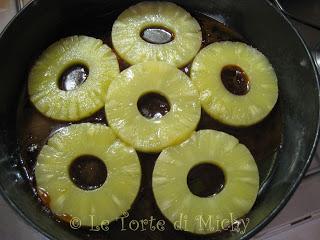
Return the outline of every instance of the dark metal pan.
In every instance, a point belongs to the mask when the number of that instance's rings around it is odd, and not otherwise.
[[[319,126],[319,85],[313,61],[302,39],[287,18],[275,7],[267,1],[243,0],[204,0],[200,1],[186,0],[174,0],[180,5],[193,11],[198,11],[222,22],[229,27],[234,29],[247,39],[268,57],[275,69],[279,80],[280,100],[282,115],[282,144],[277,149],[275,161],[277,165],[254,207],[247,216],[250,222],[245,234],[235,232],[202,237],[181,233],[173,235],[167,234],[165,239],[247,239],[251,237],[268,224],[285,205],[295,190],[309,165],[313,155],[317,141]],[[164,239],[160,234],[149,235],[141,233],[111,234],[107,232],[98,234],[90,232],[74,231],[58,223],[47,215],[40,207],[33,194],[26,177],[20,166],[20,149],[17,137],[17,127],[16,123],[19,100],[27,79],[28,72],[35,58],[49,45],[62,37],[75,34],[95,35],[96,26],[109,31],[119,12],[138,1],[128,0],[117,1],[95,0],[35,0],[22,10],[11,22],[1,35],[0,40],[0,70],[1,76],[0,99],[0,189],[3,196],[8,202],[28,223],[51,239],[118,239],[122,238],[143,239]]]

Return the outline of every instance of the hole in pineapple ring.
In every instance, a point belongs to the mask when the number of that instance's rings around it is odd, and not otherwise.
[[[189,171],[187,178],[187,184],[191,192],[195,195],[201,197],[210,197],[215,195],[222,191],[224,187],[225,181],[225,177],[223,172],[220,167],[213,164],[207,163],[203,163],[195,166]]]
[[[59,89],[66,91],[69,91],[74,90],[78,87],[85,82],[88,77],[89,73],[89,68],[82,64],[76,64],[71,66],[64,70],[60,78],[59,79]]]
[[[107,178],[107,170],[106,166],[102,160],[94,156],[90,155],[84,155],[74,159],[69,168],[69,175],[72,181],[75,185],[81,189],[89,191],[90,190],[94,190],[100,188],[105,182]]]
[[[221,80],[226,89],[230,92],[235,95],[240,95],[238,96],[246,95],[249,91],[250,90],[249,79],[247,75],[243,69],[236,65],[226,65],[228,66],[224,66],[221,72]]]
[[[140,34],[140,37],[145,41],[152,44],[165,44],[170,42],[174,40],[174,36],[173,32],[166,28],[161,26],[157,27],[147,27],[142,30]]]
[[[166,115],[170,110],[170,104],[166,97],[158,93],[152,92],[142,95],[138,100],[137,105],[138,109],[142,116],[143,116],[148,119],[159,119]]]

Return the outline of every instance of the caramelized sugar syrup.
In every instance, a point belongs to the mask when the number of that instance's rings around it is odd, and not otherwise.
[[[129,217],[126,217],[123,222],[119,220],[110,224],[108,231],[94,231],[94,227],[87,227],[76,230],[71,229],[69,223],[64,223],[61,219],[68,222],[71,216],[65,215],[57,217],[51,213],[48,207],[50,202],[50,196],[46,193],[41,191],[37,192],[34,172],[37,156],[43,145],[47,142],[48,138],[61,128],[73,124],[69,122],[56,121],[48,118],[37,111],[28,98],[27,90],[25,89],[22,96],[18,111],[17,128],[19,136],[21,151],[22,167],[25,173],[36,198],[39,200],[42,210],[48,212],[49,216],[62,223],[62,226],[73,231],[83,239],[171,239],[195,239],[199,236],[188,233],[174,230],[173,226],[161,213],[156,204],[152,191],[152,173],[155,162],[159,154],[150,154],[138,152],[142,170],[142,180],[139,193],[132,207],[129,211]],[[213,119],[203,111],[197,130],[204,129],[212,129],[226,132],[238,138],[242,144],[246,145],[253,155],[258,166],[261,186],[260,193],[264,190],[276,166],[276,157],[278,149],[281,147],[282,135],[282,125],[281,108],[278,102],[271,113],[261,122],[253,126],[242,128],[236,128],[224,125]],[[201,26],[203,34],[203,39],[202,48],[211,43],[219,41],[239,41],[249,43],[240,34],[211,18],[199,13],[194,13],[193,16],[197,19]],[[139,228],[136,232],[128,229],[128,223],[132,220],[137,220],[150,219],[150,215],[157,220],[165,220],[165,227],[164,231],[154,230],[148,226],[144,229]],[[107,124],[104,109],[102,109],[89,118],[74,123],[90,122],[95,123]],[[100,30],[94,33],[96,37],[101,38],[107,45],[112,47],[110,32],[100,31]],[[232,233],[229,231],[223,232],[200,237],[202,239],[210,239]],[[131,66],[130,65],[118,56],[121,71]],[[190,74],[191,63],[180,69],[188,75]],[[201,175],[201,171],[198,171],[197,175]]]

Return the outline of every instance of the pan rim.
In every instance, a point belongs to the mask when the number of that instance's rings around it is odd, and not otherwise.
[[[240,238],[242,240],[249,239],[255,235],[271,222],[280,212],[286,205],[300,184],[304,176],[312,161],[316,151],[317,146],[319,142],[320,126],[320,110],[318,107],[318,118],[315,136],[312,147],[307,160],[306,160],[303,168],[296,180],[288,190],[283,199],[282,199],[277,207],[273,209],[271,213],[262,221],[258,224],[250,231]],[[272,8],[277,13],[282,17],[295,33],[299,39],[303,46],[311,63],[313,72],[315,77],[318,95],[318,106],[320,106],[320,92],[319,77],[315,62],[312,56],[310,51],[301,35],[293,24],[285,14],[278,8],[269,1],[271,0],[264,0],[267,6]]]

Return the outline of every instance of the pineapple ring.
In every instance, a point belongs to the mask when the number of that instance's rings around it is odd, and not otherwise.
[[[277,77],[273,68],[266,57],[257,50],[243,43],[235,42],[218,42],[210,45],[202,49],[193,62],[191,70],[191,79],[199,90],[201,103],[205,111],[212,117],[223,123],[234,126],[248,126],[257,123],[266,117],[271,111],[277,101],[278,93]],[[250,89],[245,95],[236,95],[227,90],[221,79],[222,68],[229,65],[235,65],[243,69],[249,81]]]
[[[67,121],[76,121],[89,116],[104,106],[105,94],[110,83],[119,73],[119,67],[116,56],[108,46],[104,45],[102,41],[91,37],[83,36],[71,36],[54,43],[44,51],[33,67],[29,75],[28,86],[28,91],[32,102],[39,111],[46,116],[53,119]],[[66,91],[59,89],[58,83],[63,72],[71,66],[81,64],[86,66],[89,70],[89,74],[85,82],[80,85],[75,89],[70,91]]]
[[[173,3],[169,2],[142,2],[130,7],[122,13],[115,22],[112,29],[112,42],[115,49],[121,57],[131,64],[135,64],[147,61],[163,61],[178,67],[182,67],[191,61],[200,49],[202,42],[202,34],[200,25],[187,11]],[[169,30],[175,38],[172,41],[161,44],[155,44],[145,41],[141,36],[141,32],[147,28],[152,28],[157,27]]]
[[[181,216],[188,219],[185,226],[184,222],[181,226],[183,230],[199,234],[207,234],[222,230],[227,228],[231,221],[231,213],[233,219],[240,218],[250,211],[256,199],[259,187],[259,173],[254,159],[249,151],[244,145],[240,144],[236,138],[225,133],[212,130],[201,130],[193,135],[190,139],[179,145],[165,149],[160,155],[156,162],[153,174],[153,190],[157,204],[165,217],[173,223],[180,221]],[[209,197],[199,197],[193,194],[189,189],[187,182],[187,177],[190,170],[195,166],[202,163],[209,163],[217,166],[224,172],[225,178],[225,182],[224,187],[221,192]],[[211,219],[211,225],[200,224],[201,219],[206,222]]]
[[[163,62],[145,62],[132,66],[120,73],[119,78],[112,82],[107,93],[106,105],[105,106],[106,117],[110,127],[114,130],[121,140],[129,144],[139,151],[148,152],[158,152],[168,146],[180,143],[189,137],[195,129],[200,119],[201,109],[198,92],[192,84],[188,76],[173,66]],[[137,104],[140,97],[148,93],[158,93],[165,97],[171,105],[168,113],[160,118],[155,118],[149,119],[140,114]]]
[[[82,124],[75,124],[64,128],[53,135],[42,149],[38,157],[35,172],[37,187],[39,191],[44,191],[49,194],[50,199],[49,206],[53,213],[59,216],[65,215],[79,218],[83,226],[100,225],[104,220],[113,221],[130,208],[137,195],[139,189],[141,177],[141,169],[138,157],[134,149],[125,145],[117,139],[113,132],[110,128],[100,124],[84,123]],[[72,162],[77,158],[88,154],[99,158],[108,167],[108,177],[101,187],[90,191],[83,190],[75,185],[70,178],[69,172],[69,168]],[[94,216],[94,221],[92,224],[90,215]]]

